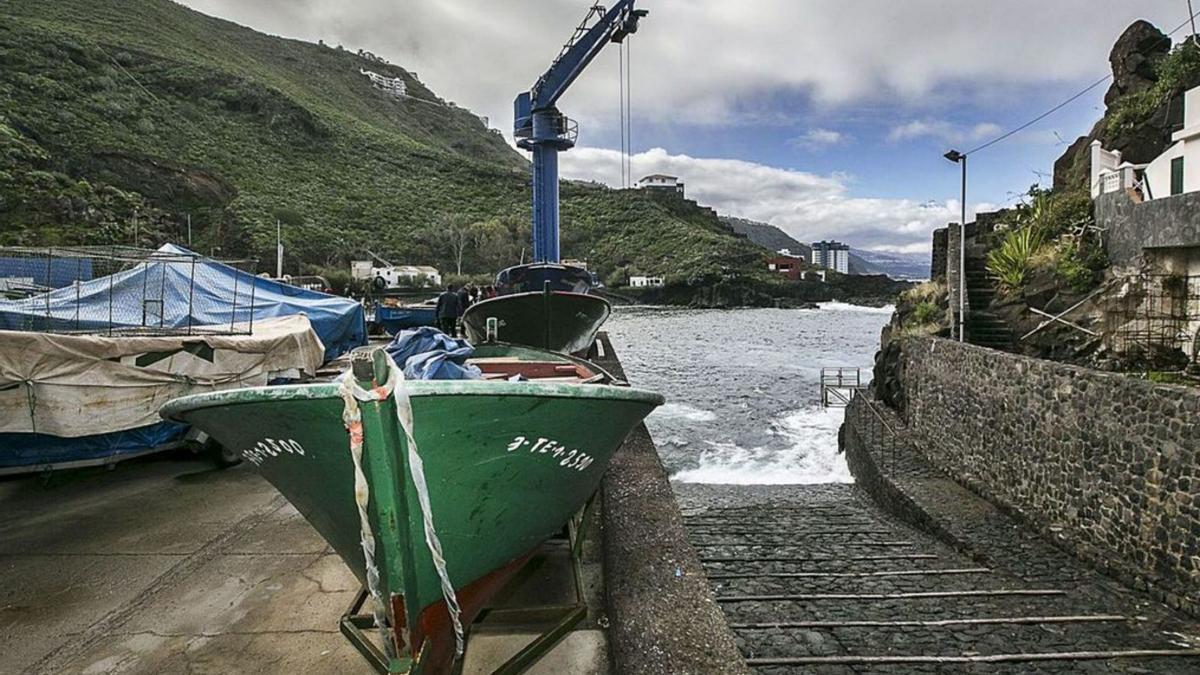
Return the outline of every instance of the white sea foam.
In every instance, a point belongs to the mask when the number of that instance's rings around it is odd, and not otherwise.
[[[784,414],[773,422],[771,432],[787,445],[783,450],[778,447],[744,448],[729,442],[714,442],[700,455],[698,467],[677,472],[671,479],[682,482],[718,484],[800,484],[849,483],[854,482],[844,457],[837,452],[837,435],[845,411],[835,408],[810,408]]]
[[[682,403],[672,402],[663,405],[654,411],[651,415],[666,420],[682,420],[694,422],[705,422],[712,421],[717,418],[715,413]]]
[[[817,303],[821,310],[834,311],[850,311],[871,314],[882,314],[891,315],[895,309],[894,305],[887,305],[883,307],[873,307],[856,305],[837,301],[823,302]]]

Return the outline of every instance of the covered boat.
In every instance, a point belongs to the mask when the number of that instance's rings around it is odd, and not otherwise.
[[[499,296],[472,304],[464,313],[463,326],[468,338],[476,344],[496,340],[574,354],[585,353],[591,346],[599,330],[611,313],[611,305],[607,300],[591,293],[594,283],[590,272],[581,268],[554,263],[536,263],[508,268],[499,273],[495,282]],[[495,335],[488,335],[488,319],[495,319]]]
[[[617,385],[599,367],[562,354],[506,345],[484,345],[465,365],[479,369],[480,380],[407,381],[382,350],[354,353],[354,376],[345,382],[237,390],[192,396],[171,402],[162,410],[165,418],[194,425],[241,452],[331,544],[379,604],[374,622],[384,628],[388,672],[448,673],[461,647],[461,632],[546,539],[556,534],[595,491],[611,457],[630,431],[663,400],[658,394]]]
[[[53,291],[18,300],[0,300],[0,330],[70,333],[161,333],[169,331],[194,331],[204,326],[212,327],[254,323],[266,319],[305,314],[324,346],[326,361],[367,343],[364,309],[358,302],[258,276],[171,244],[166,244],[148,255],[121,251],[103,256],[124,267],[113,274],[68,284]],[[65,248],[39,252],[48,259],[37,262],[51,270],[53,263],[65,269],[84,264],[101,257],[99,253],[73,251]]]
[[[152,336],[65,335],[23,331],[0,331],[0,474],[108,463],[158,449],[182,437],[185,426],[163,422],[156,412],[165,401],[187,394],[228,388],[263,385],[273,381],[312,378],[323,361],[324,347],[312,329],[310,320],[303,315],[260,321],[249,334],[207,334]]]
[[[425,326],[437,326],[437,320],[436,312],[437,306],[437,298],[417,303],[402,303],[391,304],[386,301],[381,301],[376,305],[374,318],[377,325],[390,335],[395,335],[403,330]]]

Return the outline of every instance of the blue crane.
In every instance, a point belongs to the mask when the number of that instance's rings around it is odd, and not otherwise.
[[[530,91],[519,94],[515,100],[514,134],[518,147],[532,152],[533,166],[533,261],[557,263],[560,259],[559,234],[559,186],[558,153],[569,149],[575,145],[578,129],[576,123],[565,116],[556,107],[557,101],[609,42],[619,43],[637,30],[639,19],[648,14],[648,10],[634,9],[635,0],[619,0],[609,10],[600,5],[594,5],[548,70],[539,78]]]

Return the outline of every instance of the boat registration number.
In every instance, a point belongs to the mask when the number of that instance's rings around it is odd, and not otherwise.
[[[293,439],[280,439],[264,438],[251,448],[243,450],[241,454],[243,458],[257,466],[261,465],[266,459],[285,454],[305,455],[305,449],[299,442]]]
[[[507,446],[507,452],[512,453],[526,448],[530,454],[547,455],[553,459],[557,459],[559,466],[568,469],[573,469],[581,472],[587,469],[594,461],[593,457],[576,449],[569,449],[554,439],[539,437],[535,439],[524,436],[515,436]]]

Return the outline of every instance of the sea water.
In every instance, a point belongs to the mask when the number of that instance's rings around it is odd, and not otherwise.
[[[837,452],[837,436],[844,410],[820,406],[820,368],[844,366],[861,368],[864,383],[869,381],[881,328],[888,322],[893,308],[869,308],[828,302],[814,310],[754,309],[726,310],[690,310],[671,308],[618,308],[605,326],[631,384],[663,393],[668,400],[646,422],[672,479],[679,482],[739,484],[805,484],[853,481],[843,456]]]

